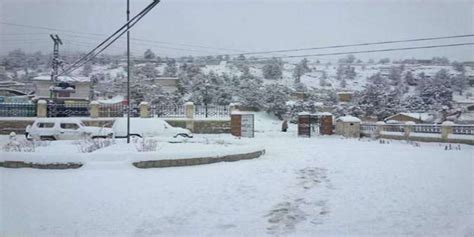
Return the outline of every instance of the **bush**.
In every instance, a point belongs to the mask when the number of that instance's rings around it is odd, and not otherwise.
[[[82,153],[90,153],[99,149],[107,147],[113,144],[115,144],[115,140],[113,139],[107,138],[105,139],[101,138],[93,139],[89,138],[85,138],[75,143],[78,147],[79,151]]]
[[[6,152],[35,152],[36,148],[39,147],[44,146],[48,146],[49,142],[45,141],[33,140],[32,141],[24,139],[16,140],[18,139],[14,138],[7,143],[2,147],[2,150]]]
[[[137,138],[133,140],[133,142],[138,152],[146,152],[157,151],[158,149],[158,141],[154,139],[141,138]]]

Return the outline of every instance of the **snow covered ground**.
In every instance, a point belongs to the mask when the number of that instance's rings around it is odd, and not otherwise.
[[[265,147],[267,153],[259,159],[199,166],[156,169],[138,169],[125,162],[109,160],[88,163],[78,170],[0,169],[1,184],[0,189],[0,236],[117,236],[183,235],[198,236],[253,236],[276,235],[312,236],[319,235],[327,236],[356,235],[469,236],[474,234],[474,183],[473,146],[462,145],[462,150],[448,150],[436,143],[423,143],[418,147],[402,141],[391,141],[389,145],[370,140],[345,139],[335,136],[296,138],[295,126],[290,126],[290,133],[278,132],[280,123],[260,115],[256,118],[256,138],[250,140],[253,144]],[[200,135],[196,139],[233,140],[229,135]],[[108,153],[104,149],[96,155]]]

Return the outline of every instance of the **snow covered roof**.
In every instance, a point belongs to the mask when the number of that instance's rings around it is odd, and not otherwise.
[[[90,78],[89,77],[73,76],[75,77],[65,76],[59,76],[58,79],[59,81],[64,82],[90,82]],[[41,75],[43,76],[38,76],[33,78],[33,80],[38,81],[49,81],[51,80],[51,76],[47,75]]]
[[[96,101],[100,104],[115,104],[123,102],[126,99],[122,96],[120,95],[117,95],[112,98],[108,99],[100,99]]]
[[[411,118],[423,120],[421,121],[432,121],[430,120],[434,119],[433,115],[432,115],[428,113],[399,113],[394,115],[393,115],[386,118],[385,120],[392,120],[392,118],[398,115],[403,115]]]
[[[344,116],[337,118],[336,122],[337,121],[346,122],[351,122],[358,123],[356,122],[360,123],[362,121],[359,118],[351,116]]]

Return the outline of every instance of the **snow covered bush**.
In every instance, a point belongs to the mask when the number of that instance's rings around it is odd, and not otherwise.
[[[133,142],[138,152],[146,152],[157,151],[158,149],[158,142],[156,139],[142,138],[137,138],[133,140]]]
[[[115,140],[113,139],[107,138],[105,139],[101,138],[93,139],[89,138],[85,138],[81,140],[74,143],[78,146],[79,151],[82,153],[90,153],[99,149],[110,146],[110,145],[115,144]]]
[[[3,144],[2,150],[6,152],[35,152],[36,148],[39,147],[44,146],[48,146],[50,142],[44,141],[40,141],[32,140],[32,141],[24,139],[18,139],[20,140],[15,139],[11,139],[9,142],[4,145]]]

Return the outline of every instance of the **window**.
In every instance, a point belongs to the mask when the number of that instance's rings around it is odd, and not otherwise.
[[[50,128],[54,127],[54,123],[37,123],[37,127],[40,128]]]
[[[63,129],[70,129],[75,130],[79,129],[79,125],[75,123],[61,123],[60,127]]]

